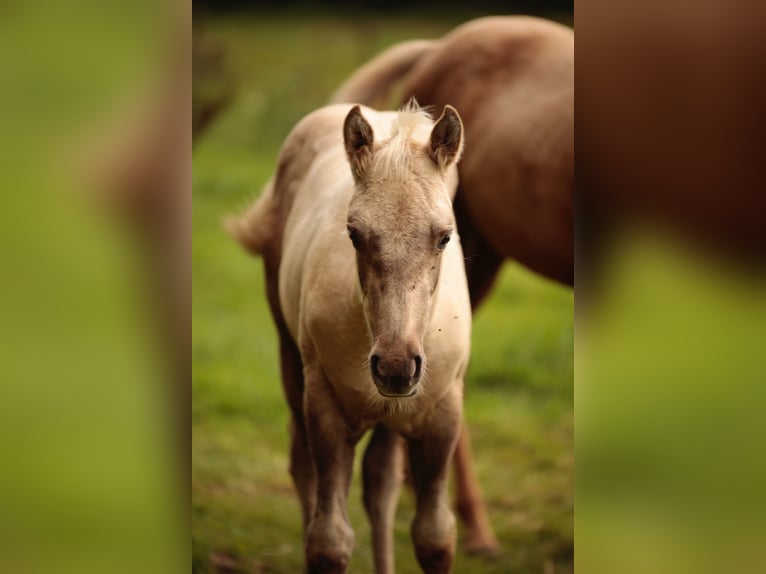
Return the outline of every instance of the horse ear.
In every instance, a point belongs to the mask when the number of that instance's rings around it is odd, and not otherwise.
[[[439,166],[443,172],[447,167],[459,159],[463,149],[463,127],[461,119],[455,108],[446,104],[440,117],[435,124],[431,134],[430,141],[429,155]]]
[[[372,127],[362,115],[361,110],[359,105],[355,105],[349,112],[345,119],[343,128],[344,142],[348,158],[355,178],[361,177],[365,172],[372,154],[372,149],[374,138]]]

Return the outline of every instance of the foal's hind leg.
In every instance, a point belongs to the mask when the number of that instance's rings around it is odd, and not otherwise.
[[[311,458],[302,409],[302,405],[304,386],[302,361],[298,349],[284,326],[278,324],[280,359],[282,379],[285,394],[291,411],[290,430],[290,457],[289,468],[301,505],[304,537],[316,505],[316,478],[313,463]]]
[[[400,435],[379,423],[375,428],[365,453],[363,463],[363,494],[364,504],[371,524],[375,567],[376,574],[394,574],[393,536],[393,524],[397,498],[403,480],[404,454],[404,444]]]
[[[277,330],[279,345],[281,378],[284,392],[291,413],[290,428],[290,473],[301,504],[304,538],[316,505],[316,482],[315,471],[310,453],[308,439],[304,421],[303,408],[304,381],[303,362],[300,352],[287,327],[280,307],[278,282],[279,266],[279,256],[271,245],[264,256],[267,299]]]

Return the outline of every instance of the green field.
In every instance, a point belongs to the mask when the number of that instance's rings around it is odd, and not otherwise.
[[[297,573],[302,563],[300,512],[287,469],[287,412],[279,380],[275,335],[265,299],[261,262],[243,253],[222,231],[220,220],[246,206],[270,176],[281,141],[298,119],[325,102],[334,89],[354,68],[388,44],[405,38],[438,36],[465,18],[453,17],[442,20],[389,18],[356,19],[252,15],[219,17],[203,21],[204,38],[222,49],[234,92],[229,105],[193,150],[193,341],[192,511],[193,571],[202,572]],[[475,317],[472,359],[466,382],[466,413],[472,431],[478,473],[486,495],[491,520],[503,548],[494,559],[457,554],[454,572],[513,573],[571,572],[573,568],[573,292],[533,276],[517,265],[507,264],[493,294]],[[366,573],[372,569],[369,529],[361,503],[359,480],[354,480],[348,508],[357,540],[350,571]],[[412,494],[402,492],[395,528],[398,573],[419,573],[408,532],[413,512]]]

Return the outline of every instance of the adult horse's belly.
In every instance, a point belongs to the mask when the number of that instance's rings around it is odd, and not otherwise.
[[[568,153],[560,151],[561,130],[551,125],[524,125],[521,121],[513,123],[513,116],[500,123],[491,117],[485,117],[471,125],[476,148],[466,155],[461,166],[460,202],[468,214],[472,224],[498,254],[515,259],[538,273],[564,283],[572,283],[574,271],[574,218],[573,205],[574,189],[572,164],[566,165]],[[488,137],[482,141],[479,131]]]

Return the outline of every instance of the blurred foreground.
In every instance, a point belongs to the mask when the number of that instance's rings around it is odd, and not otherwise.
[[[766,86],[761,70],[766,54],[763,2],[664,2],[654,0],[637,7],[632,3],[591,1],[578,5],[576,97],[578,212],[576,405],[577,435],[577,567],[584,572],[720,573],[762,570],[762,542],[766,534],[765,507],[766,452],[763,448],[766,369],[766,194],[762,139],[766,121],[763,108]]]
[[[0,224],[2,263],[0,310],[0,452],[0,569],[6,572],[166,572],[182,569],[186,555],[187,470],[179,429],[188,406],[179,408],[181,358],[179,329],[187,335],[190,294],[188,232],[188,140],[183,139],[189,88],[183,86],[185,53],[179,48],[190,27],[188,7],[147,2],[38,2],[4,3],[0,11],[0,115]],[[146,138],[136,133],[146,129],[166,135],[157,160],[163,169],[151,171],[140,156],[147,149]],[[154,112],[170,97],[180,102],[174,113]]]

